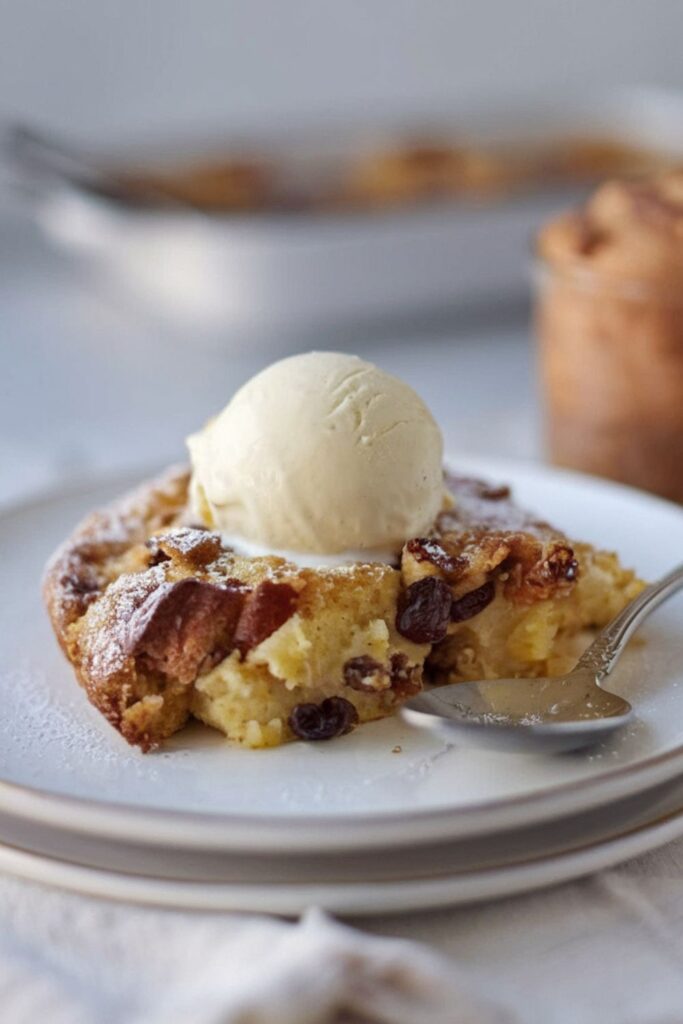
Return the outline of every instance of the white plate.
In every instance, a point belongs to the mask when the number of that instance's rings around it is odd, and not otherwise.
[[[295,916],[314,905],[340,915],[364,916],[445,907],[518,894],[564,882],[603,869],[652,850],[683,835],[680,779],[667,795],[666,788],[653,795],[653,808],[648,819],[638,801],[627,801],[628,809],[620,815],[619,808],[606,808],[602,815],[614,819],[613,825],[598,827],[599,815],[593,814],[591,822],[580,817],[564,837],[565,848],[553,849],[552,830],[540,825],[510,849],[505,835],[503,841],[511,860],[486,865],[453,863],[447,849],[428,869],[419,860],[403,857],[404,874],[389,871],[382,875],[376,871],[358,879],[334,873],[328,878],[317,876],[270,881],[253,877],[226,882],[196,881],[140,873],[139,869],[112,871],[0,844],[0,871],[87,895],[144,904],[196,910],[256,912]],[[346,856],[337,858],[337,868],[346,863]]]
[[[284,855],[277,846],[265,853],[251,851],[246,858],[243,851],[191,849],[123,841],[56,826],[0,813],[0,835],[4,845],[52,859],[113,873],[204,884],[239,884],[264,886],[292,884],[357,884],[477,873],[570,852],[591,843],[604,842],[683,808],[683,776],[638,794],[552,823],[552,827],[542,823],[482,836],[412,846],[399,844],[362,850],[291,852]]]
[[[44,559],[86,509],[107,499],[131,481],[91,485],[7,512],[0,521],[3,550],[3,603],[0,609],[1,664],[0,677],[0,811],[46,823],[129,840],[193,848],[311,851],[367,848],[376,845],[425,843],[488,833],[576,813],[638,792],[674,776],[683,769],[683,599],[673,599],[646,628],[647,643],[628,652],[613,680],[614,688],[634,702],[637,723],[594,753],[561,757],[525,757],[454,748],[403,725],[398,718],[366,726],[347,737],[327,744],[293,745],[257,752],[237,748],[202,726],[180,734],[159,754],[143,755],[126,744],[87,703],[56,646],[40,603],[38,581]],[[645,576],[657,575],[679,560],[683,545],[683,509],[618,486],[532,465],[459,460],[458,469],[513,483],[520,500],[577,536],[616,549]]]

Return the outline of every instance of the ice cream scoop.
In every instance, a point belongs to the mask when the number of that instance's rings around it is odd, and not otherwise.
[[[192,465],[191,500],[193,515],[229,536],[267,550],[335,556],[353,553],[356,560],[394,557],[407,539],[424,534],[437,516],[444,499],[441,432],[426,406],[410,386],[356,356],[329,352],[312,352],[278,361],[247,382],[220,413],[188,441]]]

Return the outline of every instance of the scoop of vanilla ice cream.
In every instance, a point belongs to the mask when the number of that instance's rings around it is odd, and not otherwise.
[[[193,471],[190,496],[193,514],[222,533],[271,550],[327,554],[379,550],[397,552],[408,538],[420,535],[432,524],[444,501],[441,432],[424,403],[409,385],[355,356],[315,351],[276,362],[245,384],[221,413],[188,440]]]

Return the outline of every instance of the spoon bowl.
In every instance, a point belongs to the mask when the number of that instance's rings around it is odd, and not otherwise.
[[[648,586],[600,632],[569,674],[559,677],[501,679],[454,683],[422,692],[404,705],[401,713],[408,723],[462,743],[513,752],[534,753],[560,753],[587,747],[603,741],[632,718],[633,710],[629,702],[603,688],[601,682],[611,672],[635,631],[650,613],[672,594],[683,588],[683,566],[679,566],[662,579]]]
[[[600,742],[633,717],[633,710],[629,702],[599,687],[590,673],[581,671],[557,678],[511,679],[456,683],[426,691],[409,701],[403,708],[403,717],[412,725],[435,730],[444,738],[463,744],[517,752],[562,753]]]

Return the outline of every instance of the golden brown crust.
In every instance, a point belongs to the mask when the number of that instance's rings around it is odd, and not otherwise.
[[[122,571],[121,562],[135,545],[143,544],[147,537],[175,520],[185,505],[189,473],[185,466],[171,468],[151,482],[147,482],[104,509],[93,512],[82,521],[49,561],[43,577],[43,595],[53,627],[63,651],[67,651],[67,630],[101,594],[109,582]]]
[[[115,649],[116,641],[107,627],[114,615],[105,610],[116,605],[117,589],[107,590],[124,572],[138,574],[148,566],[150,555],[144,544],[149,535],[173,522],[181,513],[185,503],[189,475],[186,467],[174,467],[108,506],[87,516],[48,562],[43,579],[43,596],[57,639],[93,703],[129,739],[147,748],[156,740],[154,724],[163,706],[164,735],[174,731],[173,724],[181,725],[187,715],[186,701],[169,694],[163,705],[153,692],[137,694],[137,701],[132,700],[136,687],[131,677],[131,664],[121,656],[121,663],[104,672],[96,657],[98,647],[95,623],[101,623]],[[90,607],[98,605],[106,591],[108,595],[93,623],[91,649],[79,642],[79,626]],[[140,599],[153,590],[155,578],[146,574],[124,577],[138,581]],[[128,600],[119,602],[118,616],[136,604],[136,598],[126,594]]]

